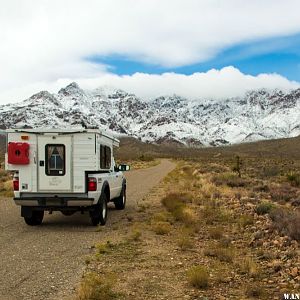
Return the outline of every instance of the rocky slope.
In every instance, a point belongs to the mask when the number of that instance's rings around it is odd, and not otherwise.
[[[279,90],[270,91],[264,90],[250,91],[243,97],[225,99],[221,101],[205,100],[197,100],[186,99],[176,95],[156,98],[146,101],[124,91],[105,87],[89,91],[83,90],[74,82],[52,95],[46,91],[42,91],[19,103],[0,106],[0,128],[25,126],[34,127],[98,126],[103,127],[117,133],[136,137],[146,141],[159,143],[170,142],[181,143],[194,146],[231,144],[249,141],[298,136],[300,132],[300,89],[285,93]]]

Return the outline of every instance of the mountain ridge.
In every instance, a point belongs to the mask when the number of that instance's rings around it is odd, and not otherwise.
[[[72,126],[77,127],[83,124],[102,127],[118,134],[130,136],[149,142],[160,143],[176,143],[200,147],[226,145],[268,139],[291,137],[300,135],[300,89],[284,92],[280,90],[273,90],[269,91],[265,89],[249,91],[242,97],[236,97],[218,100],[205,99],[201,100],[189,99],[176,95],[162,96],[146,101],[141,99],[133,94],[122,90],[109,87],[102,87],[92,90],[82,90],[77,83],[73,82],[59,90],[57,94],[52,94],[47,91],[40,91],[24,101],[0,106],[0,128],[19,127],[23,126],[32,127],[61,127]]]

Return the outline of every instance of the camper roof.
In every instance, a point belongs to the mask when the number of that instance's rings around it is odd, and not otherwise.
[[[46,128],[32,129],[18,128],[14,128],[16,129],[6,129],[6,133],[11,133],[15,132],[24,133],[43,134],[46,133],[55,133],[63,135],[64,134],[86,133],[95,133],[100,134],[100,135],[110,139],[113,141],[114,146],[119,146],[119,140],[112,135],[102,130],[98,129],[86,129],[82,128],[62,129],[51,128],[53,129]]]

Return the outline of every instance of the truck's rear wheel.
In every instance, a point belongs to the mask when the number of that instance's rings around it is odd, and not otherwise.
[[[93,226],[97,226],[100,223],[102,226],[106,224],[107,216],[107,197],[106,193],[102,193],[101,195],[98,203],[90,213],[91,222]]]
[[[115,207],[117,210],[121,210],[125,209],[126,203],[126,185],[123,185],[120,196],[114,200]]]
[[[43,220],[44,215],[44,211],[34,211],[33,209],[31,217],[24,217],[25,223],[28,225],[32,226],[41,225]]]
[[[68,210],[64,211],[66,210],[60,212],[65,216],[69,216],[73,215],[76,211]]]

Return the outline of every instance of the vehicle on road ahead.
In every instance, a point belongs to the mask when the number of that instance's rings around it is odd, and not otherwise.
[[[72,129],[68,130],[50,129],[7,129],[7,152],[5,156],[5,163],[6,169],[15,172],[13,179],[14,191],[14,200],[16,204],[21,206],[21,215],[28,225],[41,225],[44,215],[44,211],[60,211],[65,215],[70,215],[78,211],[88,211],[93,225],[105,225],[107,218],[107,202],[113,201],[116,209],[124,209],[126,202],[126,180],[122,172],[129,170],[130,166],[124,165],[116,166],[113,156],[113,146],[119,146],[119,140],[108,134],[97,129]]]

